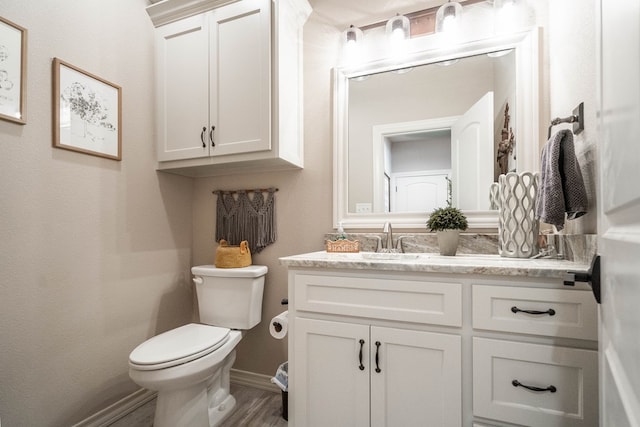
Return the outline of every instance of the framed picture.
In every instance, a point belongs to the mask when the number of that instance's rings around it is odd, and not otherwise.
[[[19,25],[0,17],[0,119],[26,125],[26,84],[27,30]]]
[[[57,58],[53,59],[53,146],[61,148],[116,160],[121,160],[121,87],[80,69]]]

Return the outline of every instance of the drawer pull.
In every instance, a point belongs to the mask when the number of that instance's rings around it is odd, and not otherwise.
[[[515,387],[522,387],[532,391],[539,392],[544,392],[548,391],[549,392],[554,393],[558,390],[555,386],[551,385],[546,388],[542,388],[533,386],[529,386],[521,383],[517,380],[513,380],[511,384]]]
[[[514,306],[510,308],[513,313],[517,313],[520,312],[529,314],[534,315],[544,315],[546,314],[550,316],[554,316],[556,313],[554,309],[549,309],[545,311],[529,310],[519,309],[518,307]]]
[[[212,126],[210,131],[209,133],[209,137],[211,144],[212,147],[215,147],[215,143],[213,138],[213,134],[215,129],[215,126]]]
[[[366,342],[362,339],[359,340],[360,345],[359,358],[359,368],[360,370],[364,370],[365,368],[362,362],[363,358],[363,348],[365,343]]]
[[[375,372],[380,374],[381,370],[379,366],[379,351],[381,343],[378,341],[375,342],[376,348],[376,352],[375,359],[376,367]]]

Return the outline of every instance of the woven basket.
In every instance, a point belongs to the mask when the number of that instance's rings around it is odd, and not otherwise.
[[[338,240],[334,241],[326,240],[326,244],[325,246],[327,252],[348,252],[352,253],[360,251],[360,242],[357,240],[353,241],[347,240]]]

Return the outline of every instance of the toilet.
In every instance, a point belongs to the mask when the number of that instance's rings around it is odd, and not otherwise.
[[[219,425],[230,413],[235,405],[235,399],[230,393],[230,370],[235,360],[235,348],[245,331],[257,325],[261,321],[262,301],[265,276],[268,270],[266,266],[251,265],[247,267],[221,269],[211,265],[192,267],[198,302],[200,324],[193,323],[182,326],[153,337],[136,347],[129,356],[129,377],[140,386],[158,392],[157,398],[154,427],[213,427]]]

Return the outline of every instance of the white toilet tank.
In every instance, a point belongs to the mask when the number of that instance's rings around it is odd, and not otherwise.
[[[265,266],[253,265],[241,268],[217,268],[213,265],[205,265],[201,266],[195,266],[191,269],[196,287],[200,320],[200,323],[234,329],[247,330],[255,326],[261,321],[262,304],[265,275],[269,269]]]

